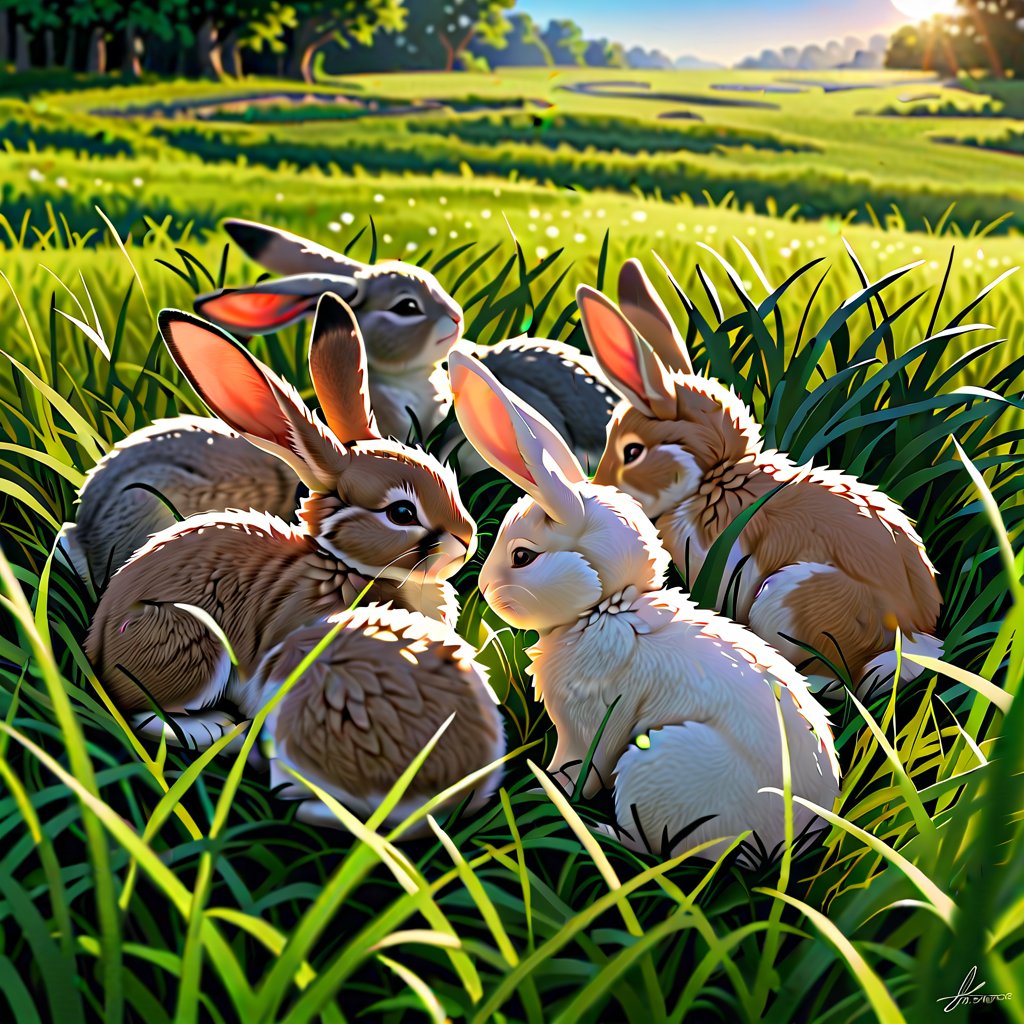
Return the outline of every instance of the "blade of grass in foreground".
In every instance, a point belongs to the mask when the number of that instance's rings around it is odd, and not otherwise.
[[[2,600],[19,624],[40,668],[75,778],[81,782],[84,804],[99,799],[93,766],[82,731],[59,673],[53,653],[38,631],[31,610],[4,552],[0,547],[0,579],[7,596]],[[105,835],[95,817],[83,804],[83,822],[90,859],[93,869],[98,914],[100,922],[105,1009],[107,1020],[116,1022],[122,1020],[124,1008],[121,981],[121,922],[114,891],[113,877]]]

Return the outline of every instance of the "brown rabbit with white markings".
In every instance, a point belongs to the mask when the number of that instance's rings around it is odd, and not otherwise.
[[[166,309],[160,315],[160,329],[175,361],[209,407],[244,438],[287,463],[312,493],[302,503],[297,528],[261,511],[212,513],[192,517],[156,535],[114,576],[97,609],[85,649],[101,681],[122,710],[139,713],[153,699],[195,738],[224,723],[223,715],[198,713],[220,700],[235,672],[244,682],[264,654],[294,630],[345,609],[369,587],[365,601],[392,602],[442,620],[454,616],[454,589],[445,581],[465,564],[475,545],[475,526],[459,497],[454,475],[429,454],[380,437],[368,404],[364,348],[353,313],[340,299],[329,294],[321,300],[312,333],[310,368],[327,426],[315,420],[296,393],[225,333],[190,314]],[[184,604],[204,611],[220,625],[237,658],[234,668],[216,635]]]
[[[819,686],[834,688],[835,672],[806,648],[810,647],[834,665],[845,665],[861,696],[890,689],[897,665],[893,646],[897,627],[904,634],[903,651],[938,656],[942,646],[934,636],[942,598],[921,540],[904,512],[876,488],[835,470],[798,465],[782,453],[763,449],[758,423],[736,395],[717,381],[695,374],[682,337],[637,259],[624,264],[618,283],[621,308],[604,295],[583,285],[576,294],[589,344],[609,380],[625,397],[612,421],[594,482],[618,486],[638,499],[657,526],[673,559],[689,581],[695,579],[713,542],[742,511],[783,483],[787,485],[758,509],[731,552],[718,601],[720,608],[734,572],[739,576],[734,615],[798,665],[807,664]],[[900,678],[913,679],[921,670],[904,659]]]

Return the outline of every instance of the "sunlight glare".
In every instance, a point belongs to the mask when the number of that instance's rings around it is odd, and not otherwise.
[[[957,0],[891,0],[894,7],[909,19],[920,21],[941,15],[950,15],[957,12]]]

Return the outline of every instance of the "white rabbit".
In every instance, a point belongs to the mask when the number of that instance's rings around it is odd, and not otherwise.
[[[159,320],[164,340],[182,371],[210,407],[241,436],[286,462],[312,492],[301,504],[298,528],[260,511],[213,513],[194,516],[154,536],[112,579],[99,604],[86,642],[87,655],[114,701],[126,712],[140,712],[152,700],[200,739],[207,725],[223,726],[223,716],[205,711],[223,696],[234,674],[248,679],[263,655],[295,629],[345,609],[370,586],[366,601],[395,602],[440,620],[454,616],[454,590],[446,580],[466,563],[475,546],[475,526],[460,499],[453,473],[428,454],[379,437],[368,404],[364,352],[354,316],[339,298],[328,295],[321,300],[312,334],[310,368],[328,427],[316,421],[295,392],[222,331],[187,313],[164,309]],[[234,669],[219,639],[201,618],[182,605],[200,608],[220,625],[238,659]]]
[[[449,626],[409,610],[371,605],[344,612],[293,632],[264,656],[253,676],[229,694],[247,716],[255,716],[338,621],[344,626],[268,714],[263,731],[269,742],[271,785],[279,796],[304,800],[298,814],[309,822],[338,826],[336,816],[282,767],[287,766],[329,793],[360,818],[367,819],[449,716],[455,716],[385,822],[394,827],[437,794],[505,755],[505,739],[497,700],[488,683],[486,670],[474,660],[476,655]],[[476,784],[468,809],[478,807],[501,782],[500,766]],[[435,809],[440,814],[468,795],[462,792]],[[422,832],[424,822],[405,833],[406,839]]]
[[[607,377],[625,397],[610,424],[606,448],[594,477],[595,482],[621,487],[640,501],[685,577],[693,580],[715,539],[743,510],[784,482],[786,486],[760,508],[735,544],[719,596],[720,608],[735,569],[738,579],[735,616],[797,664],[814,665],[812,682],[824,692],[837,686],[831,667],[808,652],[809,646],[837,665],[845,664],[862,697],[890,690],[895,672],[894,638],[897,627],[904,634],[903,649],[938,657],[943,647],[933,635],[942,601],[922,541],[905,513],[881,492],[851,476],[829,469],[798,465],[781,452],[764,450],[759,425],[737,396],[719,382],[694,373],[684,341],[638,260],[623,265],[618,286],[622,309],[604,295],[584,285],[576,293],[588,341]],[[900,676],[907,681],[922,670],[904,658]]]
[[[450,368],[456,413],[467,437],[485,459],[527,493],[507,514],[480,573],[480,589],[488,604],[513,627],[538,631],[541,637],[532,651],[535,685],[557,730],[558,744],[548,769],[576,782],[580,767],[610,708],[617,701],[596,748],[592,775],[583,782],[585,795],[612,786],[618,824],[630,846],[672,856],[714,839],[708,857],[748,828],[768,853],[784,841],[784,801],[777,795],[759,792],[767,787],[783,788],[783,752],[777,711],[781,704],[794,793],[829,809],[838,793],[839,771],[827,718],[794,668],[761,639],[733,622],[695,607],[682,591],[663,589],[669,557],[638,501],[615,488],[589,483],[570,449],[545,420],[500,385],[480,362],[453,352]],[[795,833],[820,827],[820,818],[794,803]]]

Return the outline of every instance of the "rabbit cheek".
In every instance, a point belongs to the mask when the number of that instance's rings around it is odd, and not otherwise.
[[[679,445],[662,444],[648,450],[644,459],[633,466],[624,466],[620,487],[639,501],[650,518],[656,518],[697,493],[703,474],[701,468],[692,454]]]

